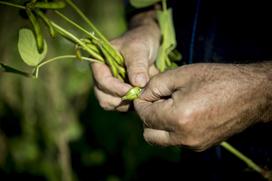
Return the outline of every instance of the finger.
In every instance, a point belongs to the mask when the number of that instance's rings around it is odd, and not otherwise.
[[[135,109],[146,127],[156,129],[171,131],[175,129],[174,118],[175,116],[173,112],[173,101],[172,99],[162,100],[154,102],[154,103],[139,99],[134,100],[134,105]]]
[[[163,146],[167,146],[171,145],[171,140],[169,132],[164,130],[158,130],[149,128],[145,128],[144,131],[143,135],[146,142],[150,143],[151,144]]]
[[[123,103],[122,103],[118,106],[116,108],[117,111],[122,112],[127,112],[128,111],[130,107],[130,103],[129,102],[125,102]]]
[[[159,71],[155,66],[154,64],[150,66],[149,69],[149,77],[152,77],[158,74],[159,72]]]
[[[117,50],[120,51],[121,48],[123,43],[123,38],[121,37],[114,39],[110,41],[111,45]]]
[[[149,51],[143,43],[141,44],[136,42],[131,45],[122,49],[122,53],[125,59],[128,75],[129,80],[132,85],[135,86],[144,87],[149,80]]]
[[[101,90],[98,87],[94,86],[94,91],[100,105],[103,109],[108,110],[114,110],[120,105],[122,101],[121,98],[117,97],[115,97],[111,95],[105,93]]]
[[[93,72],[93,76],[96,82],[98,87],[105,92],[114,96],[118,96],[120,97],[125,95],[127,91],[128,91],[132,88],[131,87],[130,85],[125,83],[118,79],[113,77],[111,73],[109,68],[104,64],[100,63],[93,63],[91,64]]]
[[[182,87],[183,87],[184,83],[188,81],[188,76],[179,69],[172,69],[174,70],[169,70],[165,72],[161,73],[158,74],[153,77],[152,78],[144,89],[140,97],[142,99],[151,102],[153,102],[172,95],[173,92]]]

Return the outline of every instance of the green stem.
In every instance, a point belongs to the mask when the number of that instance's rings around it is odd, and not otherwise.
[[[0,4],[9,6],[18,8],[22,9],[26,9],[26,7],[21,5],[16,4],[3,1],[0,1]]]
[[[251,168],[257,172],[263,175],[262,172],[263,174],[263,169],[254,162],[249,158],[242,153],[238,150],[232,146],[228,143],[227,142],[224,142],[220,143],[220,145],[233,154],[248,165]]]
[[[163,11],[167,11],[167,5],[166,0],[162,0],[162,7]]]
[[[87,23],[94,32],[95,33],[97,34],[99,38],[101,38],[102,43],[104,43],[103,45],[107,50],[114,58],[117,63],[121,65],[125,64],[124,63],[123,58],[119,52],[115,50],[107,39],[103,35],[94,25],[82,11],[74,4],[72,0],[65,0],[68,5],[73,9],[74,9],[79,16]]]
[[[98,40],[96,36],[95,38],[95,35],[89,32],[85,29],[83,28],[75,22],[70,19],[60,12],[56,10],[55,12],[54,10],[55,13],[68,22],[83,32],[87,35],[94,39]]]
[[[67,31],[58,25],[56,24],[52,21],[51,20],[52,25],[61,35],[69,37],[71,39],[81,46],[82,46],[84,50],[85,50],[91,55],[98,60],[104,62],[104,61],[103,57],[95,52],[91,49],[84,43],[79,39],[71,33]]]
[[[41,67],[49,63],[59,60],[75,58],[77,58],[77,56],[75,55],[61,55],[63,56],[58,56],[47,60],[40,63],[40,64],[36,66],[33,72],[34,77],[37,78],[38,78],[39,70]],[[102,62],[91,58],[85,57],[81,57],[82,60],[85,60],[92,63],[100,63]]]
[[[110,44],[106,38],[104,37],[102,33],[100,33],[100,32],[88,18],[73,2],[72,0],[65,0],[70,7],[75,10],[82,19],[87,23],[100,38],[107,43]]]
[[[26,72],[13,68],[4,64],[0,63],[0,72],[4,72],[17,74],[27,77],[32,77],[32,75]]]
[[[40,68],[46,64],[51,63],[49,62],[53,62],[57,60],[66,59],[77,58],[77,56],[75,55],[61,55],[63,56],[58,56],[47,60],[42,62],[38,65],[37,66],[36,68]],[[82,60],[84,60],[88,61],[92,63],[96,62],[97,63],[101,63],[101,62],[91,58],[86,57],[82,57],[81,56]]]

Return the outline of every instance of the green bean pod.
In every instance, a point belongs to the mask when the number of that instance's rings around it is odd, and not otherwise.
[[[114,65],[114,61],[112,57],[106,52],[102,50],[103,53],[106,59],[107,64],[109,65],[112,73],[114,77],[119,78],[121,78],[117,75],[119,75],[118,69],[117,68],[115,64]]]
[[[121,66],[116,63],[115,64],[116,66],[120,75],[122,78],[123,79],[127,78],[126,77],[126,72],[125,68]]]
[[[40,53],[43,52],[44,47],[44,43],[42,31],[38,21],[37,20],[35,16],[30,9],[29,10],[27,7],[26,12],[32,25],[33,26],[36,38],[36,42],[37,44],[38,50]]]
[[[86,43],[87,46],[91,49],[98,54],[100,54],[100,52],[97,46],[92,43]]]
[[[113,76],[123,81],[122,77],[120,76],[116,65],[114,59],[110,53],[108,52],[104,46],[102,46],[100,42],[95,40],[92,40],[93,44],[100,48],[101,51],[105,58],[105,60],[106,64],[110,67],[111,73],[112,71]]]
[[[124,59],[122,55],[116,50],[115,49],[104,42],[102,45],[104,50],[108,52],[113,58],[114,56],[114,60],[120,65],[123,66],[124,64]]]
[[[55,9],[53,10],[57,9],[61,9],[65,8],[66,4],[62,1],[59,1],[55,2],[36,2],[34,5],[35,8],[48,9]]]
[[[42,20],[48,28],[49,30],[49,32],[52,38],[53,36],[53,39],[56,35],[56,33],[54,27],[53,28],[52,24],[48,18],[41,10],[37,9],[36,8],[35,12]]]
[[[131,101],[137,99],[140,95],[142,91],[143,90],[139,87],[134,87],[132,88],[127,92],[125,96],[122,97],[122,100]]]

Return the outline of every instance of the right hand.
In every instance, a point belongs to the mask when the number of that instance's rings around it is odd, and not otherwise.
[[[128,90],[133,86],[144,87],[149,80],[151,76],[158,72],[154,65],[155,60],[159,46],[160,37],[160,33],[158,25],[152,19],[152,22],[145,21],[145,24],[138,26],[127,32],[122,36],[118,38],[111,41],[112,45],[122,54],[124,58],[130,84],[121,81],[113,76],[108,66],[104,64],[100,63],[93,63],[91,64],[93,75],[95,82],[94,90],[101,107],[107,110],[115,110],[119,111],[124,112],[128,110],[130,105],[128,102],[121,100],[121,97],[125,95]]]

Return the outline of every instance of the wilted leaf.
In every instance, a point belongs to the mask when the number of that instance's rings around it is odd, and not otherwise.
[[[130,0],[131,5],[137,8],[143,8],[149,6],[158,2],[162,0]]]
[[[35,37],[35,36],[31,30],[29,29],[23,28],[25,29],[20,29],[19,34],[18,47],[19,53],[21,57],[25,63],[31,66],[36,66],[45,58],[47,51],[47,45],[45,41],[44,42],[44,48],[43,52],[39,53],[36,42]]]

